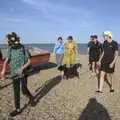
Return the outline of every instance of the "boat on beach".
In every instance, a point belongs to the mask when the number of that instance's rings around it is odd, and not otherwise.
[[[31,55],[31,66],[34,66],[32,67],[37,66],[41,64],[45,64],[49,62],[50,56],[50,52],[46,50],[44,50],[37,48],[31,48],[33,49],[29,49],[29,51]]]
[[[31,56],[31,67],[35,67],[38,66],[42,64],[47,64],[49,62],[50,56],[50,52],[46,50],[44,50],[37,48],[31,48],[33,47],[29,48],[28,49]],[[1,72],[3,65],[3,64],[5,60],[6,59],[1,59],[0,62],[0,72]],[[9,68],[9,64],[8,64],[6,69],[6,73],[9,74],[10,69]]]

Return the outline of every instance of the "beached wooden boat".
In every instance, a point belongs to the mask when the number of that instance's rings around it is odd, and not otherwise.
[[[29,50],[31,54],[31,65],[33,66],[37,66],[41,64],[45,64],[49,62],[50,56],[50,52],[46,51],[47,50],[42,50],[38,48],[33,48]]]
[[[35,67],[40,65],[43,64],[47,64],[49,62],[50,56],[50,52],[46,51],[47,50],[42,50],[38,48],[30,48],[29,51],[31,55],[31,67]],[[0,74],[2,69],[4,61],[5,60],[0,60]],[[7,65],[6,73],[9,73],[9,65]]]

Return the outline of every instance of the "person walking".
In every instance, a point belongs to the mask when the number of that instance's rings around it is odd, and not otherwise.
[[[112,39],[112,33],[109,31],[105,31],[103,34],[104,39],[103,48],[103,52],[101,56],[99,61],[100,71],[101,71],[100,74],[100,78],[99,82],[98,91],[96,92],[102,93],[104,82],[104,78],[107,77],[110,87],[110,92],[114,92],[113,83],[113,75],[115,68],[115,64],[117,60],[118,54],[118,43]]]
[[[91,70],[93,75],[97,73],[98,73],[97,64],[99,60],[100,56],[102,52],[102,46],[100,42],[98,40],[98,36],[97,35],[93,35],[89,38],[92,40],[88,43],[88,52],[89,60],[90,70]]]
[[[64,54],[64,43],[62,37],[58,37],[57,43],[56,43],[54,48],[54,52],[56,55],[56,62],[58,67],[62,65]]]
[[[64,52],[65,56],[65,60],[64,58],[65,61],[65,64],[68,68],[73,66],[76,62],[77,46],[77,45],[75,41],[72,36],[70,36],[66,39],[68,40],[66,44],[65,42],[65,54]]]
[[[10,113],[10,117],[11,115],[12,117],[17,115],[21,113],[20,104],[20,83],[21,85],[22,91],[24,95],[29,98],[29,100],[30,104],[33,100],[33,97],[29,90],[28,91],[27,84],[27,78],[26,71],[28,67],[30,64],[30,57],[27,51],[24,47],[20,42],[20,38],[18,36],[15,32],[13,32],[11,33],[6,36],[8,44],[8,55],[4,63],[3,68],[1,74],[2,78],[3,77],[5,76],[6,66],[9,61],[10,66],[11,76],[11,77],[13,85],[14,97],[15,110]]]

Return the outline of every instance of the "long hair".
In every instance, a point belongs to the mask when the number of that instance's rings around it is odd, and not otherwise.
[[[14,32],[7,34],[6,36],[8,40],[8,45],[10,46],[14,46],[20,44],[20,39],[16,33]]]

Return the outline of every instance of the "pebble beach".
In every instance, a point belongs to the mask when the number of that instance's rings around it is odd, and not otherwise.
[[[55,62],[55,57],[52,53],[50,60],[50,65],[51,66],[47,65],[41,69],[38,70],[28,78],[28,86],[30,90],[35,97],[35,102],[32,106],[28,104],[28,99],[24,96],[21,93],[21,107],[24,111],[19,115],[13,118],[9,118],[9,112],[11,112],[14,108],[13,103],[14,101],[13,96],[12,81],[9,79],[3,80],[5,81],[0,81],[0,120],[120,120],[120,66],[120,58],[119,56],[117,62],[116,67],[116,71],[114,75],[114,84],[115,92],[110,94],[108,85],[105,82],[103,92],[102,94],[98,94],[95,92],[97,89],[98,84],[98,80],[96,76],[91,76],[91,75],[88,68],[88,59],[86,55],[82,55],[78,56],[78,61],[76,62],[79,62],[84,66],[79,70],[80,78],[75,78],[67,80],[61,79],[61,74],[57,69],[54,64]]]

